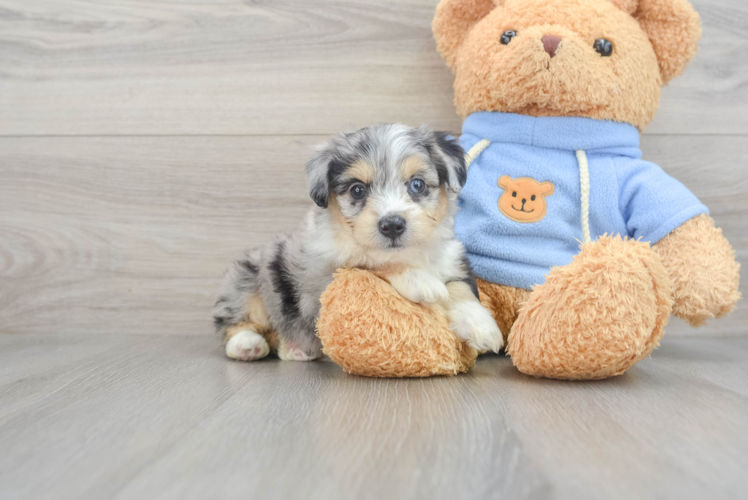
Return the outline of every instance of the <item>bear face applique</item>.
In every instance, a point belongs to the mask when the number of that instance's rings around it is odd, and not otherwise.
[[[504,190],[498,201],[499,210],[511,220],[522,223],[535,223],[543,219],[547,213],[547,204],[546,197],[553,195],[555,190],[554,184],[548,181],[541,182],[529,177],[525,177],[514,179],[505,174],[498,181],[498,186]]]

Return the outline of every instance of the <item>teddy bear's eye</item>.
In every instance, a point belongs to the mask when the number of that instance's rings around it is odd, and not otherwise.
[[[609,40],[601,38],[595,41],[594,47],[595,51],[599,53],[603,57],[610,57],[613,52],[613,45]]]
[[[512,197],[516,197],[515,198],[517,197],[517,193],[516,191],[512,193]]]
[[[535,201],[536,200],[536,196],[534,195],[531,196],[531,201]]]
[[[505,45],[509,44],[512,39],[517,35],[516,31],[512,30],[506,30],[508,31],[504,32],[500,39],[501,44]]]

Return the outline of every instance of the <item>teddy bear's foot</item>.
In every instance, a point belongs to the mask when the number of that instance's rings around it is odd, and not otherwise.
[[[337,271],[334,280],[322,295],[320,316],[317,325],[318,336],[323,345],[323,352],[349,373],[373,377],[426,377],[434,375],[452,375],[466,371],[474,365],[477,354],[476,350],[464,343],[450,330],[447,316],[441,309],[428,307],[413,302],[401,296],[389,283],[370,272],[359,269],[346,269]]]
[[[510,332],[508,350],[517,369],[528,375],[558,379],[599,379],[622,374],[658,346],[672,308],[672,284],[659,257],[647,243],[616,237],[603,236],[597,241],[583,245],[581,251],[570,265],[551,269],[545,284],[534,289]]]

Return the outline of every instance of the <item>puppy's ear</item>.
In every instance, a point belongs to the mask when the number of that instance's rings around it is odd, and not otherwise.
[[[328,173],[333,157],[331,153],[329,144],[321,144],[315,151],[306,164],[306,170],[310,197],[320,208],[327,208],[329,200],[329,186]]]
[[[667,83],[682,73],[697,51],[697,44],[701,36],[700,17],[687,0],[610,0],[616,7],[634,17],[649,38],[658,60],[663,84]]]
[[[456,0],[442,0],[437,7],[432,24],[432,31],[437,43],[437,49],[449,67],[454,69],[459,49],[468,33],[473,26],[491,12],[496,5],[501,5],[503,0]]]
[[[417,130],[422,135],[422,139],[428,153],[437,171],[439,183],[454,192],[458,192],[465,184],[467,177],[467,167],[465,157],[465,152],[457,140],[447,132],[436,132],[425,126],[423,126]]]

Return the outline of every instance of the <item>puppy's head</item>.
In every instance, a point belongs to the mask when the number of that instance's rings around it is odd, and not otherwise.
[[[351,133],[340,133],[327,143],[320,146],[307,164],[310,194],[317,205],[328,210],[333,221],[341,226],[344,234],[364,249],[396,251],[426,243],[436,236],[445,217],[452,212],[455,196],[465,183],[467,172],[463,150],[455,139],[442,132],[435,132],[425,126],[417,129],[398,124],[379,124]]]

